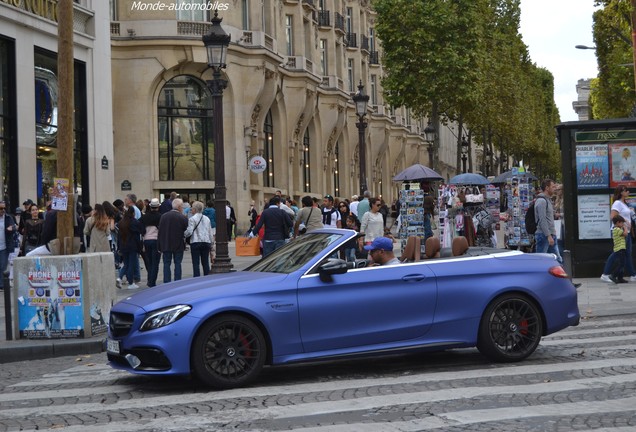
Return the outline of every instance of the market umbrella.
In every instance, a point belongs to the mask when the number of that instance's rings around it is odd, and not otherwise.
[[[472,173],[464,173],[455,176],[449,180],[449,184],[454,185],[485,185],[490,183],[488,179],[480,174]]]
[[[405,169],[401,172],[392,178],[395,181],[405,181],[428,180],[441,180],[444,178],[442,176],[432,169],[423,165],[419,164],[415,164]]]
[[[531,172],[527,171],[522,173],[518,173],[514,175],[512,171],[508,171],[499,175],[490,182],[494,184],[502,183],[506,183],[508,179],[513,177],[522,178],[526,180],[531,181],[537,180],[537,177],[532,174]]]

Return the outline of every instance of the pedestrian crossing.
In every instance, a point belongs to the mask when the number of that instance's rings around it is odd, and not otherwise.
[[[100,360],[36,376],[6,386],[0,394],[0,431],[23,430],[55,430],[85,432],[87,426],[96,431],[140,431],[230,430],[249,431],[296,430],[307,432],[326,432],[494,431],[593,430],[636,431],[636,317],[584,320],[579,327],[567,329],[544,339],[536,353],[524,362],[512,364],[492,364],[486,362],[472,350],[460,350],[446,357],[424,355],[395,360],[399,367],[366,372],[364,360],[360,360],[360,370],[353,374],[348,366],[341,371],[331,362],[322,376],[313,372],[309,378],[286,373],[291,368],[277,368],[273,375],[249,388],[215,391],[199,387],[187,380],[137,376],[112,369]],[[320,370],[320,363],[310,367]]]

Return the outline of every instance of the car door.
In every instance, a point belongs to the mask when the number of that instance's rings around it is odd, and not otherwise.
[[[373,267],[349,270],[346,274],[332,275],[332,282],[323,282],[317,274],[307,275],[300,278],[298,288],[299,319],[302,340],[305,352],[312,352],[392,343],[422,337],[429,329],[433,320],[437,296],[437,286],[434,274],[425,264],[416,263],[381,267]]]

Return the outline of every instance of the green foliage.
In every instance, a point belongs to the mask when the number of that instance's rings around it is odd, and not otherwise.
[[[373,0],[373,6],[378,14],[376,29],[383,46],[383,65],[386,75],[382,80],[386,101],[393,106],[408,106],[417,116],[431,113],[433,102],[437,103],[443,118],[455,120],[461,116],[471,129],[476,143],[525,160],[532,160],[535,165],[540,163],[548,174],[557,174],[560,164],[560,154],[555,140],[554,127],[559,121],[559,114],[554,102],[553,78],[550,72],[533,64],[519,33],[520,11],[519,0]]]
[[[598,80],[593,83],[591,91],[592,114],[595,119],[628,117],[636,101],[634,86],[634,80],[633,55],[631,43],[631,26],[630,22],[631,6],[630,0],[615,0],[611,1],[601,1],[596,3],[604,7],[594,12],[594,38],[599,68]]]

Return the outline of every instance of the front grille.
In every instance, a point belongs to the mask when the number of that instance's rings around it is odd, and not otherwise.
[[[110,319],[109,326],[110,334],[114,337],[121,337],[127,335],[130,331],[132,327],[134,321],[134,317],[132,314],[113,312],[112,310],[110,314]]]
[[[118,354],[108,353],[107,357],[109,361],[118,364],[127,368],[131,368],[125,356],[129,353],[137,357],[141,361],[141,365],[136,370],[138,371],[155,372],[165,371],[171,369],[172,366],[169,360],[161,350],[154,348],[136,348]]]

